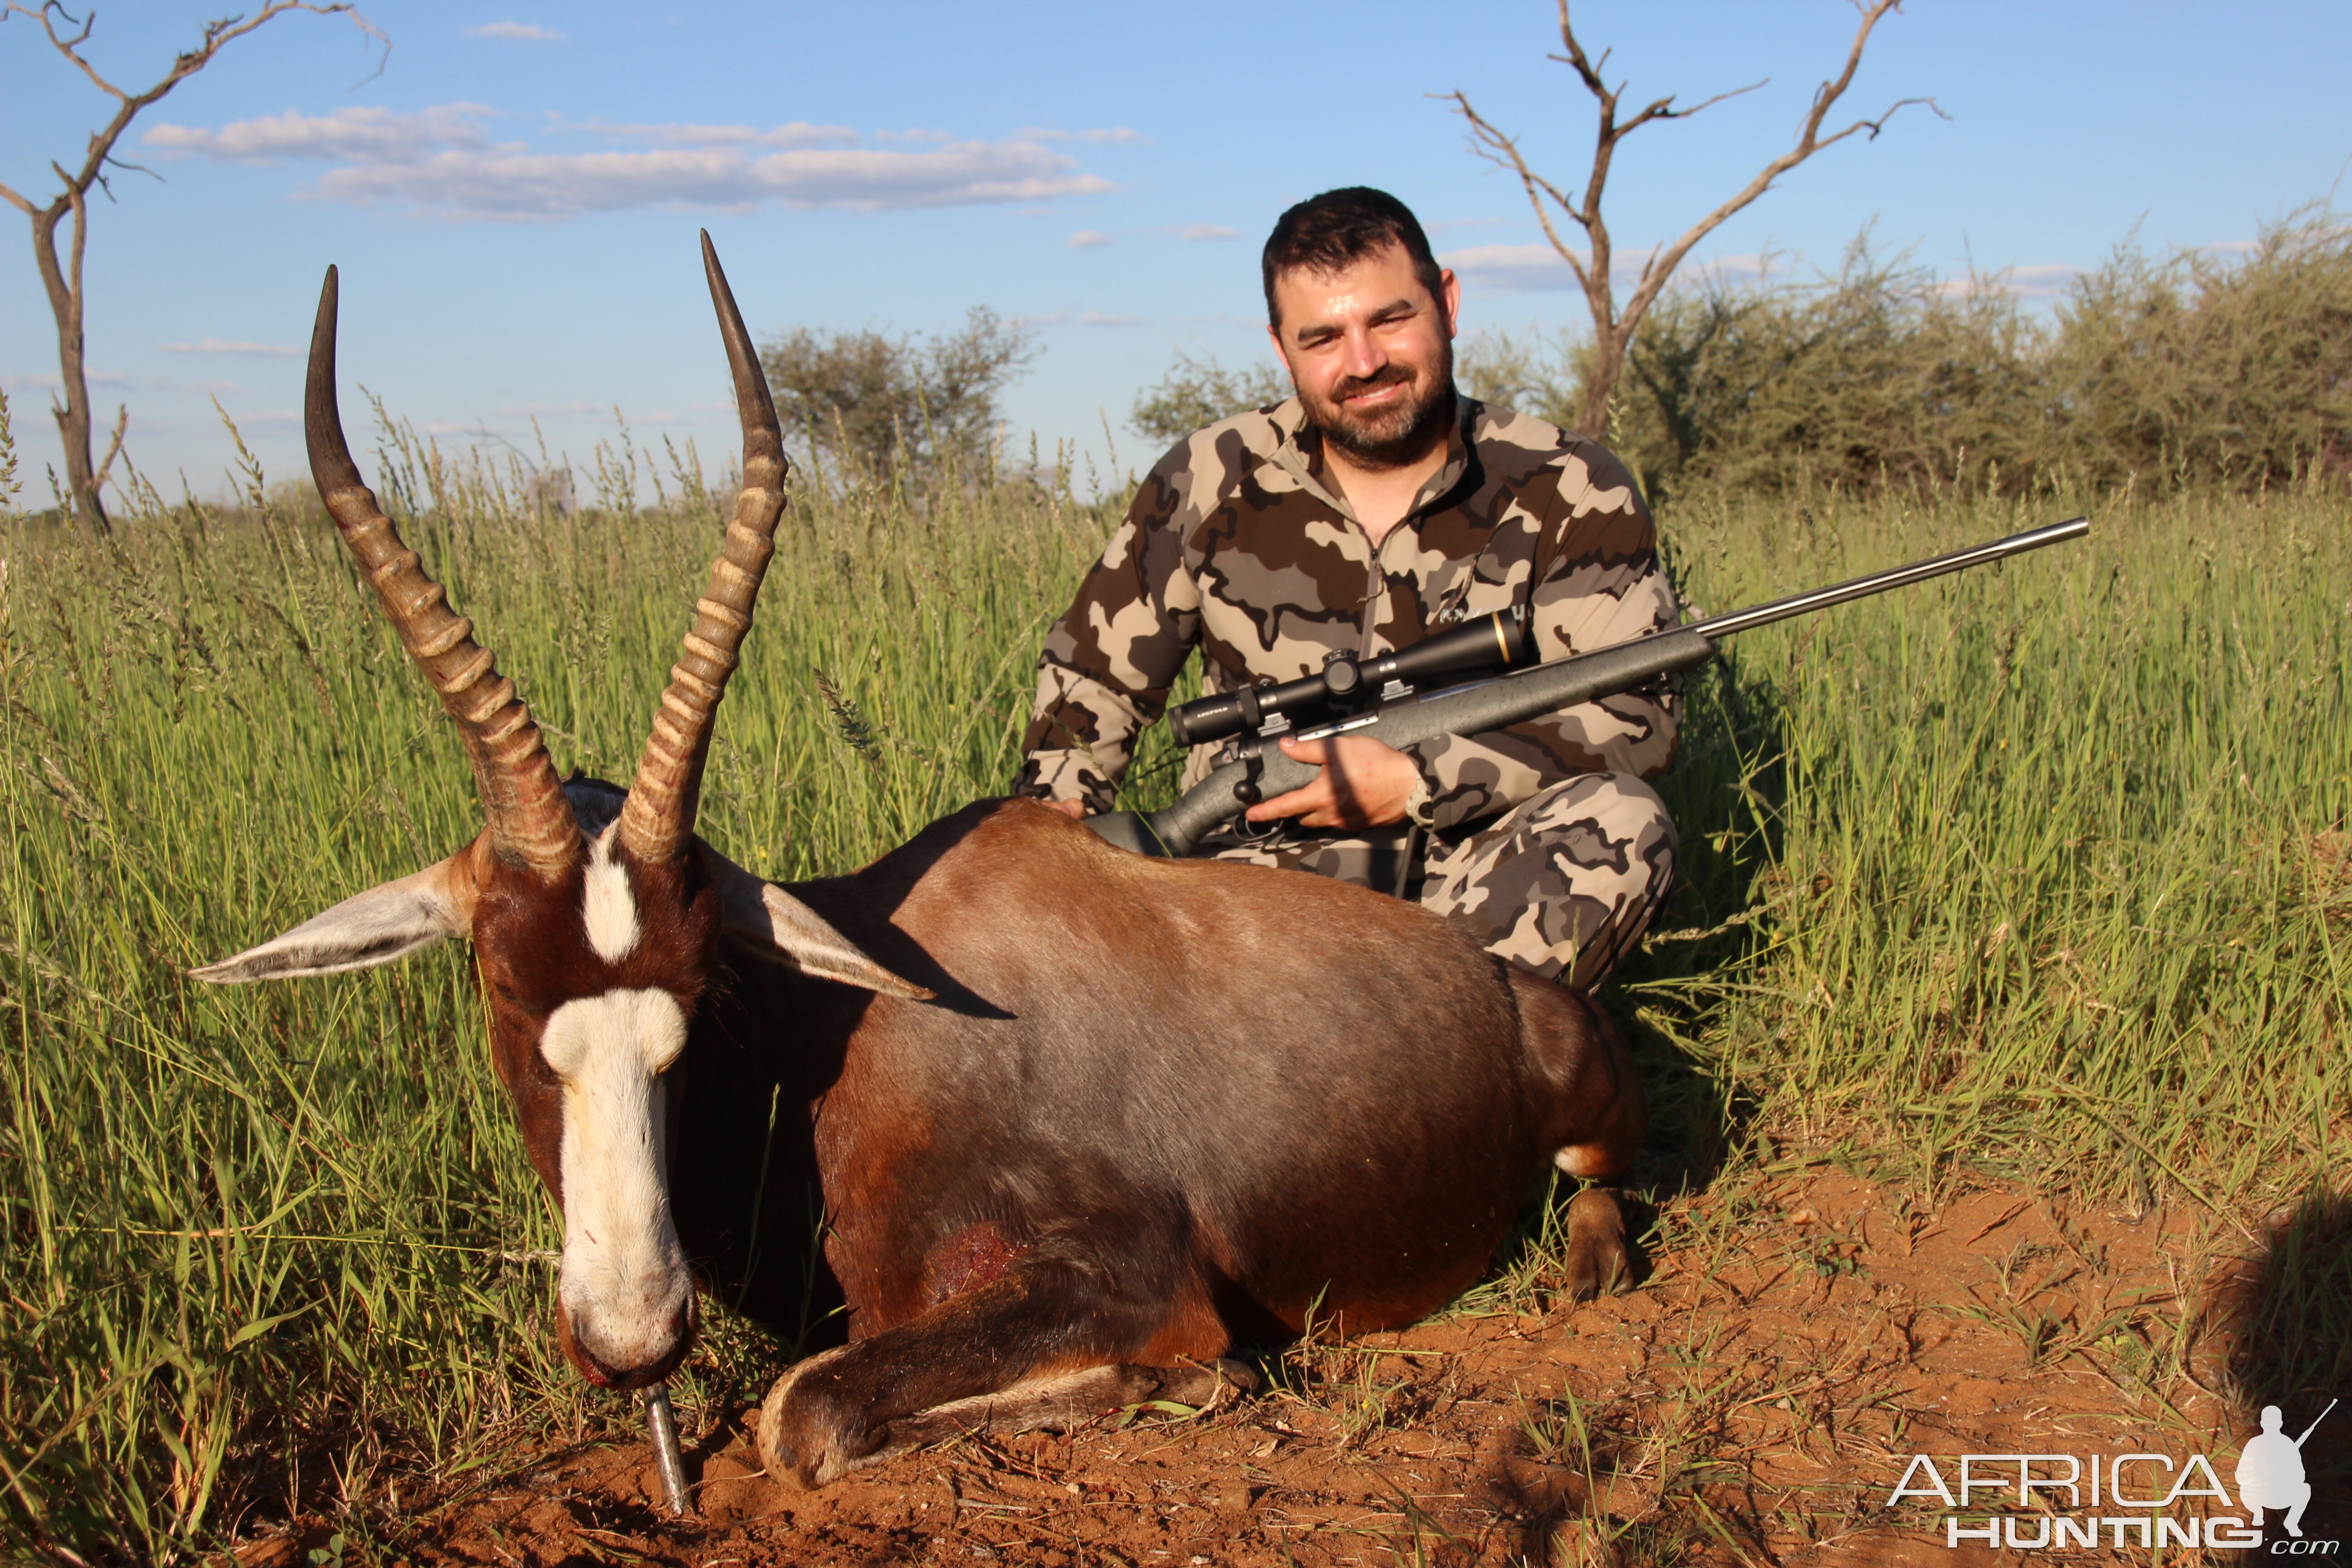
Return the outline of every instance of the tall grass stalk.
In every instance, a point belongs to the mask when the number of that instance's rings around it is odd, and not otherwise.
[[[221,991],[184,973],[457,847],[478,825],[458,745],[319,518],[247,464],[237,505],[151,504],[102,547],[14,519],[0,581],[0,1531],[101,1559],[185,1560],[289,1508],[341,1513],[358,1533],[400,1510],[399,1486],[451,1481],[532,1443],[630,1420],[625,1403],[587,1393],[551,1349],[546,1322],[558,1230],[494,1085],[465,950],[453,944],[368,975]],[[1693,687],[1685,759],[1667,786],[1685,827],[1688,884],[1616,1005],[1639,1013],[1670,1142],[1704,1160],[1815,1136],[1853,1139],[1932,1183],[1979,1166],[2085,1190],[2179,1193],[2226,1206],[2298,1188],[2341,1149],[2342,1039],[2352,903],[2352,715],[2345,688],[2352,555],[2336,496],[2276,495],[2106,510],[2092,544],[1751,636]],[[1113,521],[1052,486],[998,470],[918,491],[896,485],[797,498],[709,770],[701,831],[731,857],[783,879],[854,867],[1013,773],[1037,642]],[[625,781],[717,537],[727,485],[705,482],[689,454],[603,453],[605,506],[559,513],[524,473],[441,452],[391,427],[377,454],[378,490],[534,705],[561,764]],[[2036,521],[2003,500],[1926,505],[1690,511],[1667,521],[1692,595],[1717,610]],[[687,1406],[745,1394],[773,1355],[719,1314],[684,1387]],[[1143,805],[1173,793],[1163,751],[1138,769]],[[666,476],[659,507],[628,504],[646,468]]]

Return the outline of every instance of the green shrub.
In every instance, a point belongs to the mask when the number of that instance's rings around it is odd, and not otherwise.
[[[2315,210],[2268,229],[2242,258],[2183,250],[2158,263],[2126,247],[2071,290],[2046,353],[2055,448],[2081,478],[2097,486],[2120,485],[2135,475],[2164,481],[2214,479],[2242,489],[2288,482],[2313,466],[2337,477],[2352,475],[2352,225]]]
[[[1838,278],[1813,288],[1690,289],[1661,300],[1636,334],[1612,431],[1628,459],[1661,496],[1697,484],[1724,492],[1769,496],[1819,490],[1927,489],[1952,483],[1975,489],[1988,473],[2030,474],[2044,441],[2038,336],[2009,295],[1990,289],[1943,289],[1927,274],[1877,260],[1858,242]]]
[[[1733,287],[1702,280],[1668,291],[1643,319],[1613,404],[1609,438],[1660,502],[1682,495],[1785,497],[1826,493],[2146,489],[2217,484],[2242,492],[2292,482],[2309,472],[2352,476],[2352,224],[2317,208],[2270,227],[2242,256],[2181,250],[2159,260],[2129,245],[2074,282],[2048,319],[2038,318],[1996,277],[1954,285],[1875,256],[1858,240],[1837,275],[1813,283]],[[1563,422],[1579,404],[1587,360],[1572,343],[1555,353],[1508,336],[1484,348],[1492,385],[1529,411]]]

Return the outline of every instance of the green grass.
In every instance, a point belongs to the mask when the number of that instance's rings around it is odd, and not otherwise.
[[[1752,1107],[1769,1141],[1855,1133],[1927,1190],[1962,1168],[2105,1194],[2177,1194],[2220,1209],[2280,1199],[2342,1154],[2347,1001],[2352,998],[2352,535],[2341,500],[2296,495],[2096,510],[2092,540],[1743,637],[1698,688],[1686,755],[1664,788],[1685,833],[1686,883],[1673,919],[1686,928],[1747,922],[1682,951],[1656,942],[1628,997],[1715,1103]],[[2063,517],[2054,505],[1819,506],[1794,518],[1687,510],[1669,521],[1681,575],[1702,604],[1721,608]]]
[[[403,1485],[486,1473],[516,1448],[633,1421],[626,1404],[583,1390],[545,1331],[557,1227],[493,1081],[465,952],[455,944],[366,976],[222,991],[183,974],[451,850],[477,828],[468,778],[450,728],[371,610],[330,528],[249,477],[247,505],[150,507],[103,550],[16,522],[0,604],[0,1532],[104,1557],[185,1560],[290,1494],[364,1531]],[[1934,1190],[1969,1172],[2258,1209],[2296,1195],[2342,1153],[2352,827],[2352,533],[2332,492],[2100,511],[2093,542],[1739,639],[1727,666],[1692,680],[1684,762],[1665,786],[1685,828],[1687,884],[1612,1004],[1635,1017],[1661,1123],[1659,1182],[1833,1142]],[[851,868],[1011,776],[1039,639],[1114,518],[1052,489],[1000,475],[953,490],[797,499],[712,758],[700,826],[728,854],[780,879]],[[626,780],[720,526],[689,460],[659,464],[662,505],[622,510],[638,453],[604,453],[604,504],[570,519],[529,514],[506,474],[394,440],[381,458],[385,499],[541,717],[560,764]],[[1678,574],[1715,611],[2066,515],[1955,497],[1928,507],[1818,501],[1801,516],[1688,504],[1667,521]],[[688,1421],[751,1391],[778,1349],[723,1324],[680,1388]],[[1164,751],[1139,769],[1147,804],[1173,791]]]

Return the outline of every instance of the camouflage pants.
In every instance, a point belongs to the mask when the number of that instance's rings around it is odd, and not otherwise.
[[[1671,889],[1679,841],[1664,803],[1649,785],[1632,774],[1600,773],[1579,775],[1537,795],[1500,817],[1467,832],[1433,836],[1401,826],[1346,838],[1297,835],[1286,829],[1255,838],[1227,829],[1203,838],[1197,854],[1324,875],[1404,897],[1471,927],[1489,951],[1543,976],[1589,991],[1601,985],[1638,940]]]

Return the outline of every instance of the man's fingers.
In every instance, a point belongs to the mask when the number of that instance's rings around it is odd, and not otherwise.
[[[1328,775],[1321,774],[1304,786],[1257,804],[1245,813],[1246,819],[1255,823],[1293,816],[1304,816],[1307,812],[1327,809],[1334,803]],[[1321,740],[1301,742],[1286,736],[1280,739],[1280,750],[1293,760],[1320,768],[1326,763],[1328,742]]]
[[[1245,815],[1248,821],[1259,822],[1302,815],[1314,810],[1327,808],[1333,803],[1328,786],[1319,778],[1316,781],[1303,787],[1266,800],[1248,809]]]

